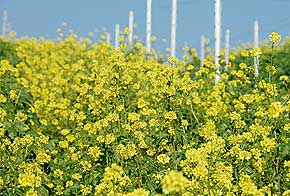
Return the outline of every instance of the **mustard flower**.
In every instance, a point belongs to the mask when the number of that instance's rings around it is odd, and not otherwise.
[[[168,111],[170,112],[166,112],[164,115],[165,119],[169,120],[170,121],[177,119],[176,113],[173,111]]]
[[[33,188],[29,189],[26,193],[26,196],[38,196],[37,191]]]
[[[251,56],[258,56],[262,55],[262,50],[259,48],[253,48],[250,52]]]
[[[135,189],[133,192],[122,195],[124,196],[149,196],[150,194],[151,193],[147,190],[142,188],[137,188],[139,189]]]
[[[173,65],[177,64],[178,63],[178,59],[176,57],[170,56],[168,58],[168,62]]]
[[[269,36],[269,40],[274,44],[278,44],[281,40],[281,35],[280,35],[276,32],[272,32]]]
[[[82,175],[79,173],[74,173],[72,176],[72,178],[78,181],[82,178]]]
[[[39,187],[41,184],[41,177],[37,176],[34,175],[36,174],[22,173],[20,175],[19,173],[18,181],[21,187],[22,186]]]
[[[182,191],[188,186],[189,180],[185,177],[184,177],[182,173],[177,171],[172,170],[167,173],[162,180],[162,189],[163,193],[168,194],[172,194],[184,192]]]
[[[102,154],[100,148],[97,146],[93,146],[95,147],[89,147],[88,151],[88,155],[89,155],[97,161],[101,155]]]
[[[3,186],[4,184],[3,178],[0,176],[0,186]]]
[[[157,162],[164,165],[169,163],[170,159],[167,155],[163,154],[159,154],[161,155],[158,155],[157,160]]]
[[[7,99],[3,94],[0,94],[0,103],[6,103]]]

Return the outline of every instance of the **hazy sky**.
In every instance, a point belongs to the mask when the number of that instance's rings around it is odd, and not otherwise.
[[[114,35],[114,27],[117,22],[123,27],[128,26],[128,14],[131,9],[135,12],[135,21],[137,28],[135,32],[141,40],[145,40],[146,0],[0,0],[0,11],[2,14],[4,9],[8,11],[9,19],[13,30],[17,32],[18,36],[42,36],[53,39],[58,36],[57,29],[65,22],[69,23],[67,29],[72,29],[78,34],[82,36],[87,36],[89,32],[97,32],[98,37],[105,29]],[[270,32],[276,31],[284,37],[290,34],[290,0],[222,0],[223,12],[222,17],[223,23],[222,28],[224,33],[226,29],[231,29],[231,43],[235,46],[241,42],[252,42],[253,36],[253,21],[257,17],[260,23],[260,38],[265,39]],[[185,41],[192,47],[199,48],[199,40],[202,33],[213,42],[214,18],[214,0],[178,0],[177,37],[177,52],[180,56]],[[158,41],[153,44],[154,48],[161,49],[169,47],[171,10],[171,0],[153,0],[153,20],[152,33],[157,36]],[[162,39],[167,39],[166,43],[162,42]]]

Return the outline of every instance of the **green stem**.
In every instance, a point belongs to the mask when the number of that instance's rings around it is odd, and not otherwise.
[[[200,123],[193,110],[192,103],[191,106],[191,111],[198,125],[200,125]]]

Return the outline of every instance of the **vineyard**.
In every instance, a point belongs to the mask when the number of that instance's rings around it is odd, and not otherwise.
[[[217,69],[212,55],[208,54],[201,67],[194,49],[184,48],[185,54],[182,60],[170,56],[165,62],[156,52],[148,53],[142,44],[126,45],[126,35],[117,49],[105,42],[93,43],[88,39],[80,38],[73,34],[56,42],[50,40],[22,38],[10,40],[0,39],[0,195],[10,196],[21,195],[33,196],[40,195],[151,196],[174,195],[188,196],[205,195],[251,195],[255,196],[274,195],[290,195],[290,120],[289,116],[290,112],[290,39],[280,44],[280,35],[273,33],[260,49],[242,48],[231,51],[230,62],[226,65],[223,50],[220,60],[220,79],[216,84],[214,80]],[[259,75],[254,74],[254,58],[257,54],[260,58]]]

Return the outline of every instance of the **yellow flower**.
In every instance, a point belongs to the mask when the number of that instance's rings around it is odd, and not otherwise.
[[[269,73],[274,74],[276,73],[276,69],[275,66],[271,65],[267,65],[266,67],[266,71]]]
[[[41,164],[49,162],[51,159],[51,158],[47,153],[43,152],[39,152],[37,155],[37,159],[36,157],[37,162],[39,162]]]
[[[4,136],[5,135],[5,131],[4,127],[1,126],[1,123],[0,125],[0,138]]]
[[[284,167],[286,167],[290,168],[290,161],[285,161],[284,163]]]
[[[171,170],[173,171],[169,171],[167,175],[166,174],[162,180],[162,189],[163,193],[167,194],[171,194],[180,193],[188,186],[189,180],[185,177],[184,177],[182,173],[177,171]]]
[[[187,72],[188,71],[190,71],[194,70],[194,66],[190,64],[186,67]]]
[[[249,52],[247,50],[243,50],[240,52],[242,57],[248,57],[249,56]]]
[[[159,154],[161,155],[158,155],[157,160],[157,162],[164,165],[169,163],[170,159],[167,155],[163,154]]]
[[[259,48],[253,48],[250,52],[251,56],[258,56],[262,55],[262,50]]]
[[[140,119],[140,115],[136,113],[129,113],[128,116],[128,120],[132,122],[138,121]]]
[[[63,148],[68,148],[69,145],[68,141],[60,141],[59,144],[60,147]]]
[[[62,129],[60,132],[61,135],[65,136],[71,132],[67,129]]]
[[[95,159],[93,160],[98,160],[102,153],[101,152],[100,148],[96,146],[94,147],[89,147],[88,151],[88,155],[89,155]]]
[[[154,127],[158,122],[158,120],[154,119],[150,119],[149,121],[149,125],[150,127]]]
[[[92,191],[92,186],[90,185],[80,185],[81,189],[82,195],[89,195]]]
[[[170,112],[167,112],[164,114],[164,118],[170,121],[177,119],[176,113],[173,111],[168,111]]]
[[[262,147],[266,152],[270,152],[274,149],[276,145],[276,141],[275,138],[270,138],[272,139],[268,138],[264,138],[264,140],[260,142]]]
[[[155,153],[154,149],[150,148],[146,151],[146,152],[148,156],[153,156]]]
[[[276,32],[272,32],[269,36],[269,40],[274,44],[278,44],[279,43],[281,39],[281,35],[280,35],[277,33]]]
[[[243,70],[247,69],[247,65],[245,63],[241,63],[240,62],[239,67]]]
[[[6,111],[1,108],[0,109],[0,120],[4,120],[4,118],[6,115]]]
[[[283,111],[283,107],[280,102],[272,102],[269,108],[269,117],[273,119],[278,119],[280,115]]]
[[[170,56],[168,58],[168,62],[173,65],[177,64],[178,63],[178,59],[176,57]]]
[[[188,52],[189,48],[187,44],[185,44],[183,48],[184,53],[185,52]]]
[[[140,98],[139,97],[138,101],[137,105],[138,103],[138,108],[144,108],[146,105],[146,101],[142,98]]]
[[[149,196],[150,194],[150,192],[149,191],[142,188],[137,188],[139,189],[135,189],[133,192],[122,195],[124,196]]]
[[[289,77],[285,75],[283,76],[282,77],[281,75],[280,80],[285,82],[286,83],[290,82],[289,81]]]
[[[127,35],[131,34],[130,33],[130,31],[128,27],[127,26],[124,30],[124,33]]]
[[[126,145],[128,146],[124,146],[123,144],[120,144],[116,146],[116,150],[124,160],[127,160],[133,157],[137,154],[136,145],[134,143],[130,142]]]
[[[35,174],[22,173],[20,174],[19,175],[18,179],[20,186],[26,186],[35,187],[33,186],[39,187],[41,184],[41,177],[37,176],[33,175]]]
[[[7,99],[3,94],[0,94],[0,103],[6,103]]]
[[[186,120],[182,120],[181,123],[181,127],[186,128],[187,128],[187,127],[189,124],[190,123]]]
[[[282,196],[290,196],[290,190],[286,190],[288,191],[283,192]]]
[[[73,186],[74,182],[73,184],[73,181],[69,180],[71,181],[67,181],[65,187],[67,188]]]
[[[288,124],[285,124],[283,129],[286,131],[289,131],[290,129],[290,123],[286,123]]]
[[[105,144],[109,145],[115,141],[116,139],[116,137],[112,134],[107,134],[105,137]]]
[[[242,195],[250,195],[261,196],[265,195],[261,193],[257,188],[257,187],[249,175],[243,174],[242,174],[240,178],[241,178],[240,182],[239,183],[240,189],[241,187]]]
[[[3,178],[0,176],[0,186],[3,186],[4,184]]]
[[[72,175],[72,178],[78,181],[82,178],[82,175],[78,173],[76,173]]]
[[[17,100],[18,96],[17,92],[15,90],[11,90],[9,93],[9,97],[14,101]]]
[[[124,36],[120,36],[118,41],[122,42],[126,39],[125,38]]]
[[[26,192],[26,196],[38,196],[37,192],[32,188],[30,190]]]

